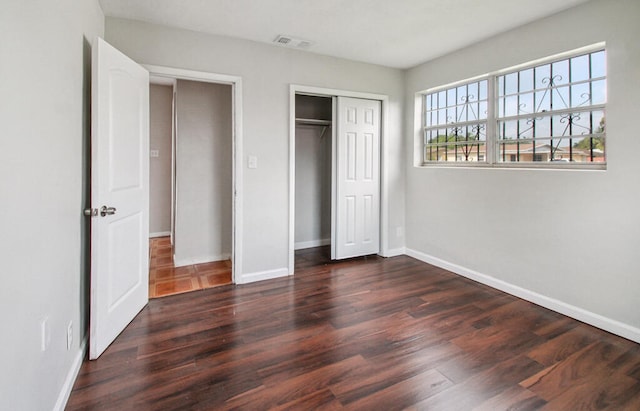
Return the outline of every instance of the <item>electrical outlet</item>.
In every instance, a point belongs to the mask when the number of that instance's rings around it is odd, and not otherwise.
[[[402,237],[404,233],[403,227],[399,226],[396,229],[396,236],[398,237]]]
[[[67,350],[70,350],[72,346],[73,340],[73,323],[74,322],[70,321],[67,328]]]
[[[41,351],[44,351],[43,352],[47,350],[49,346],[51,337],[50,332],[48,320],[48,317],[44,317],[44,318],[40,320],[41,345]]]

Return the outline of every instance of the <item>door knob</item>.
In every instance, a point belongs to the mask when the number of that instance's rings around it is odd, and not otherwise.
[[[100,214],[103,218],[104,217],[107,215],[113,215],[116,213],[116,209],[117,208],[113,207],[102,206],[100,210]]]

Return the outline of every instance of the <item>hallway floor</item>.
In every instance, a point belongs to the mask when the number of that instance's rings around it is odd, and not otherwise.
[[[174,267],[172,247],[169,237],[150,238],[149,290],[149,298],[155,298],[225,285],[232,283],[232,266],[230,260],[226,260],[178,267]]]

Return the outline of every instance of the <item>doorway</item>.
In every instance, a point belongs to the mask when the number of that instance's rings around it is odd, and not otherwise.
[[[222,75],[156,66],[142,66],[98,37],[92,48],[92,147],[91,206],[83,210],[85,215],[91,218],[91,292],[89,358],[96,359],[148,302],[149,230],[149,76],[159,76],[231,85],[232,159],[232,278],[234,282],[242,282],[242,259],[242,179],[241,158],[242,125],[241,77]]]
[[[386,200],[382,165],[384,154],[381,149],[384,132],[383,126],[387,103],[387,96],[292,85],[290,89],[290,211],[289,273],[293,275],[295,268],[295,255],[314,247],[326,247],[320,253],[330,254],[330,259],[340,259],[375,254],[386,255]]]
[[[150,105],[151,116],[150,175],[150,258],[149,295],[152,298],[233,283],[238,266],[234,261],[239,260],[236,246],[239,215],[236,210],[239,205],[237,183],[236,161],[238,128],[237,107],[240,78],[151,66],[147,66],[151,75],[150,98],[154,98],[154,88],[158,88],[171,101],[158,104],[164,108],[162,116],[170,115],[169,126],[164,118],[164,142],[154,141],[154,101]],[[164,162],[162,171],[154,176],[154,164]],[[163,196],[154,196],[154,186],[159,186]],[[162,205],[153,204],[157,197]],[[170,142],[166,142],[167,134]]]
[[[232,109],[231,86],[227,84],[150,77],[150,244],[149,297],[153,298],[213,287],[231,283],[232,169]]]

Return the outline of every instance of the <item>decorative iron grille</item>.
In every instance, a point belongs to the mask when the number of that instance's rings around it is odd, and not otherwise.
[[[498,106],[497,115],[498,125],[497,129],[499,152],[498,159],[502,162],[512,162],[514,157],[516,162],[541,162],[545,161],[566,162],[605,162],[605,114],[606,90],[605,53],[601,50],[524,69],[496,77]]]
[[[422,96],[423,110],[423,163],[541,163],[546,162],[580,164],[606,164],[605,148],[606,126],[605,115],[606,93],[606,56],[603,48],[533,65],[522,69],[487,76],[476,80],[426,93]]]

